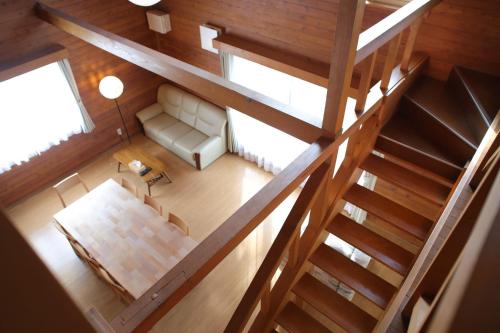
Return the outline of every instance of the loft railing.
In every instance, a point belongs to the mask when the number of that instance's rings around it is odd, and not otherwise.
[[[321,238],[322,231],[326,225],[342,208],[342,195],[359,176],[358,166],[371,151],[381,126],[390,117],[400,95],[414,78],[424,59],[420,56],[415,56],[413,50],[419,26],[427,13],[438,1],[414,1],[359,35],[354,59],[344,61],[347,65],[343,75],[349,87],[353,64],[361,63],[362,71],[357,100],[354,105],[358,119],[348,130],[350,134],[341,136],[332,143],[337,147],[349,138],[345,158],[332,180],[327,161],[316,169],[306,184],[255,276],[226,327],[225,332],[241,332],[246,328],[251,332],[259,332],[270,331],[275,318],[284,304],[286,296],[300,274],[305,269],[304,265]],[[388,43],[389,51],[385,59],[382,79],[372,88],[371,82],[378,50]],[[400,65],[396,66],[402,35],[408,27],[410,30]],[[342,33],[344,21],[337,25],[337,34],[347,36],[349,32]],[[301,236],[300,231],[305,218],[310,213],[309,222]],[[257,305],[261,306],[252,324],[248,322],[254,313]],[[348,12],[350,4],[345,1],[340,1],[340,15],[343,5]],[[353,7],[350,6],[354,25],[359,16],[352,12]],[[286,263],[282,271],[277,271],[286,255]],[[348,98],[343,96],[346,100],[346,113],[353,103],[348,104]],[[362,4],[355,11],[363,10]],[[366,111],[367,104],[372,106]],[[344,123],[343,119],[336,120]]]
[[[390,116],[401,95],[422,69],[426,58],[413,53],[414,40],[423,17],[437,1],[415,0],[366,31],[360,34],[365,4],[364,0],[341,0],[329,76],[328,93],[322,128],[309,124],[286,113],[285,107],[274,101],[190,65],[98,28],[43,4],[38,4],[37,13],[40,18],[79,38],[181,85],[196,90],[204,97],[220,105],[228,105],[310,143],[310,147],[231,216],[141,297],[132,303],[109,323],[116,332],[147,331],[223,260],[257,226],[305,180],[309,178],[264,261],[234,314],[226,330],[230,332],[243,330],[257,304],[262,305],[253,330],[260,326],[267,326],[279,307],[295,276],[312,249],[326,220],[338,211],[337,201],[356,176],[357,166],[370,151],[381,126]],[[390,52],[386,58],[382,79],[375,86],[371,85],[377,50],[386,43],[390,43]],[[363,61],[361,89],[356,100],[348,97],[354,65]],[[400,66],[395,66],[401,33],[407,28],[411,30]],[[333,171],[339,146],[348,141],[346,156],[333,179]],[[271,280],[286,253],[289,261],[275,285],[271,287]],[[299,231],[305,216],[310,213],[309,223],[303,235]],[[344,117],[349,112],[353,117]]]

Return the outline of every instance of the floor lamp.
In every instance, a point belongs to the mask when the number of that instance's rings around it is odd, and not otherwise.
[[[99,87],[99,91],[105,98],[114,100],[124,128],[127,136],[128,142],[131,143],[131,141],[124,118],[118,103],[117,98],[121,96],[123,92],[124,86],[121,80],[114,76],[107,76],[100,80]]]

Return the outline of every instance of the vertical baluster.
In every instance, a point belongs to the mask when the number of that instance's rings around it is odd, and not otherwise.
[[[363,61],[361,65],[361,76],[358,91],[358,97],[356,102],[356,106],[355,108],[356,112],[362,112],[365,107],[367,96],[369,92],[371,85],[372,78],[377,52],[376,51]]]
[[[410,27],[410,31],[408,37],[404,51],[401,64],[401,71],[405,73],[407,73],[408,72],[409,64],[414,48],[419,29],[423,21],[423,17],[421,17],[414,22]]]
[[[400,33],[389,42],[389,48],[387,56],[385,60],[380,89],[384,92],[387,91],[393,69],[394,69],[397,57],[402,34]]]

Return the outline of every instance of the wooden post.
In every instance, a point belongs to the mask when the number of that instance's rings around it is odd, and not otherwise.
[[[405,47],[401,63],[401,70],[404,74],[408,72],[409,64],[410,59],[413,53],[414,48],[419,29],[423,21],[423,17],[422,17],[417,20],[410,26],[410,30],[408,38]]]
[[[377,52],[375,52],[367,58],[362,62],[362,70],[360,82],[358,90],[358,95],[355,108],[356,112],[362,112],[365,106],[368,93],[370,89],[372,78]]]
[[[392,72],[395,66],[396,61],[401,40],[402,35],[400,32],[395,38],[390,41],[389,46],[389,50],[385,60],[385,62],[381,82],[380,89],[385,93],[388,89]]]
[[[365,6],[365,0],[340,0],[331,59],[331,63],[327,97],[322,128],[330,138],[334,138],[342,128],[343,119],[351,82],[357,47]]]

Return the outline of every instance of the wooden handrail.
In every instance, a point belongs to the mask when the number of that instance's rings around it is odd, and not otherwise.
[[[216,266],[261,222],[338,148],[340,140],[333,142],[322,138],[314,143],[287,167],[267,184],[203,241],[141,297],[132,303],[111,322],[116,331],[129,332],[135,329],[144,331],[150,328],[174,305],[198,283]]]
[[[361,33],[359,37],[355,61],[355,64],[358,64],[405,30],[408,27],[421,17],[433,7],[441,1],[439,0],[413,0],[393,13],[369,28]]]

